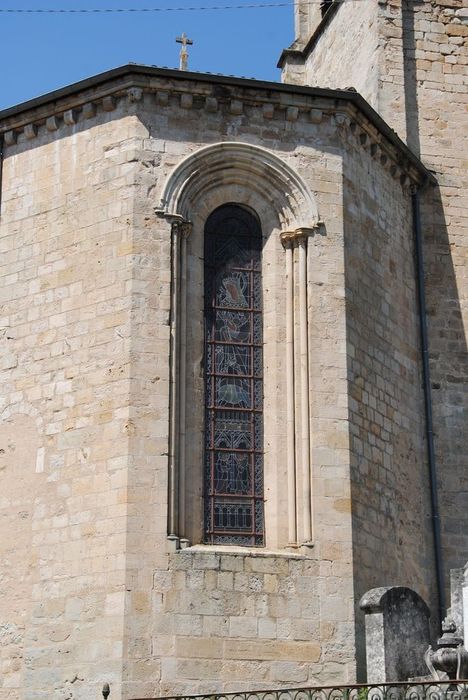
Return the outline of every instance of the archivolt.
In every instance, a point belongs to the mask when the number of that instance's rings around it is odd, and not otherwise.
[[[232,187],[235,194],[236,188],[254,191],[257,197],[277,212],[281,229],[314,228],[319,219],[316,201],[308,187],[295,171],[274,154],[263,148],[244,143],[222,142],[205,147],[188,156],[174,169],[164,186],[158,213],[190,221],[194,205],[216,188]]]

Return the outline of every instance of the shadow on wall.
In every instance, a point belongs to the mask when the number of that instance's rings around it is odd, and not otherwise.
[[[459,568],[468,558],[468,473],[466,469],[466,446],[468,442],[468,426],[465,415],[467,400],[466,387],[468,383],[468,351],[459,293],[442,199],[440,189],[436,187],[427,192],[422,201],[422,216],[424,244],[427,315],[429,339],[429,354],[433,411],[434,435],[441,521],[441,532],[446,598],[449,590],[449,570]],[[458,225],[452,215],[451,224]]]
[[[348,182],[344,190],[351,193],[354,209],[345,221],[345,256],[348,338],[348,374],[350,403],[351,483],[356,624],[357,682],[366,681],[364,617],[358,606],[359,597],[374,587],[395,585],[410,585],[426,600],[433,611],[437,610],[437,592],[426,429],[422,385],[422,365],[413,234],[409,194],[403,194],[409,206],[392,209],[389,221],[382,223],[377,194],[370,186],[367,192],[353,192],[354,183]],[[431,186],[422,196],[423,242],[433,406],[443,544],[445,587],[448,591],[448,571],[467,559],[466,545],[463,533],[468,531],[466,495],[468,477],[457,464],[457,456],[462,454],[463,435],[467,429],[463,422],[462,389],[467,380],[467,350],[454,269],[439,189]],[[431,635],[433,639],[440,633],[439,622],[434,611],[431,620]]]
[[[425,282],[434,432],[442,537],[443,563],[445,574],[445,593],[448,597],[449,581],[448,572],[460,566],[468,558],[468,475],[464,466],[468,433],[468,427],[465,415],[467,407],[466,387],[468,380],[468,352],[456,275],[450,245],[456,245],[456,229],[462,225],[452,213],[447,222],[443,204],[448,205],[450,196],[457,196],[450,191],[453,175],[445,168],[443,183],[447,188],[443,197],[438,187],[431,188],[421,196],[421,207],[425,268]],[[416,61],[415,19],[418,8],[424,6],[425,0],[405,0],[402,5],[404,82],[407,140],[409,146],[419,157],[421,149],[420,131],[421,117],[418,99],[418,79]],[[426,141],[426,154],[431,152],[431,144]],[[448,223],[455,230],[449,239]]]
[[[416,46],[415,33],[415,12],[418,5],[423,5],[425,0],[403,0],[402,4],[403,58],[405,110],[407,144],[412,151],[420,157],[419,114],[419,108],[417,94]]]

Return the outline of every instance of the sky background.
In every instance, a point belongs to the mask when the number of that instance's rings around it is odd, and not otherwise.
[[[174,68],[178,67],[180,46],[174,39],[184,31],[195,43],[190,49],[189,70],[257,78],[264,80],[280,80],[280,71],[275,67],[282,49],[290,45],[294,37],[293,6],[261,8],[262,3],[276,0],[0,0],[0,10],[8,8],[143,8],[147,7],[166,8],[223,5],[257,5],[252,9],[245,8],[224,10],[139,13],[96,14],[52,14],[0,13],[0,59],[3,67],[0,94],[0,110],[103,71],[131,62]]]

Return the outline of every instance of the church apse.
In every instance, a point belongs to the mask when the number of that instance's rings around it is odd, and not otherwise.
[[[406,211],[407,182],[419,182],[427,173],[353,94],[129,66],[41,103],[2,116],[5,141],[1,242],[9,261],[1,297],[7,303],[8,344],[21,361],[1,371],[11,401],[22,392],[43,418],[48,454],[42,475],[55,494],[45,503],[46,565],[34,594],[44,603],[27,628],[44,630],[22,685],[28,690],[60,699],[64,687],[80,700],[101,692],[103,681],[111,685],[111,699],[354,681],[356,670],[352,527],[356,506],[351,497],[350,410],[355,386],[350,387],[349,300],[362,291],[373,240],[385,240],[393,219],[407,233],[408,222],[393,216]],[[261,375],[263,384],[263,446],[258,438],[250,454],[263,455],[263,494],[253,492],[250,503],[264,501],[263,543],[205,542],[203,497],[206,379],[209,369],[204,337],[206,234],[211,215],[228,204],[249,213],[258,224],[258,251],[261,255],[261,287],[245,326],[219,323],[217,345],[249,346],[259,372],[244,371],[235,383],[219,382],[217,410],[247,407]],[[244,313],[248,292],[239,269],[232,269],[211,310]],[[259,429],[257,423],[220,466],[218,486],[243,496],[257,476],[240,466],[233,485],[231,455]],[[360,304],[355,321],[370,333],[378,330],[378,320]],[[262,340],[246,327],[261,311]],[[373,239],[375,212],[388,223]],[[223,351],[221,360],[229,369],[233,354]]]

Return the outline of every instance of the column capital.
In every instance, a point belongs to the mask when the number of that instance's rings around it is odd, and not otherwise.
[[[293,242],[294,232],[292,231],[285,231],[280,234],[280,239],[282,244],[285,249],[288,249],[293,247]]]
[[[309,227],[300,227],[296,229],[282,232],[280,235],[280,239],[282,244],[285,249],[295,247],[300,244],[304,244],[308,238],[315,233],[322,223],[320,221]]]
[[[160,217],[166,219],[170,224],[173,230],[174,230],[185,238],[186,238],[190,235],[192,228],[192,222],[186,219],[182,215],[176,214],[171,214],[163,209],[155,209],[155,214]]]
[[[192,230],[192,223],[188,221],[183,220],[183,221],[178,220],[172,222],[172,226],[184,239],[188,238]]]

